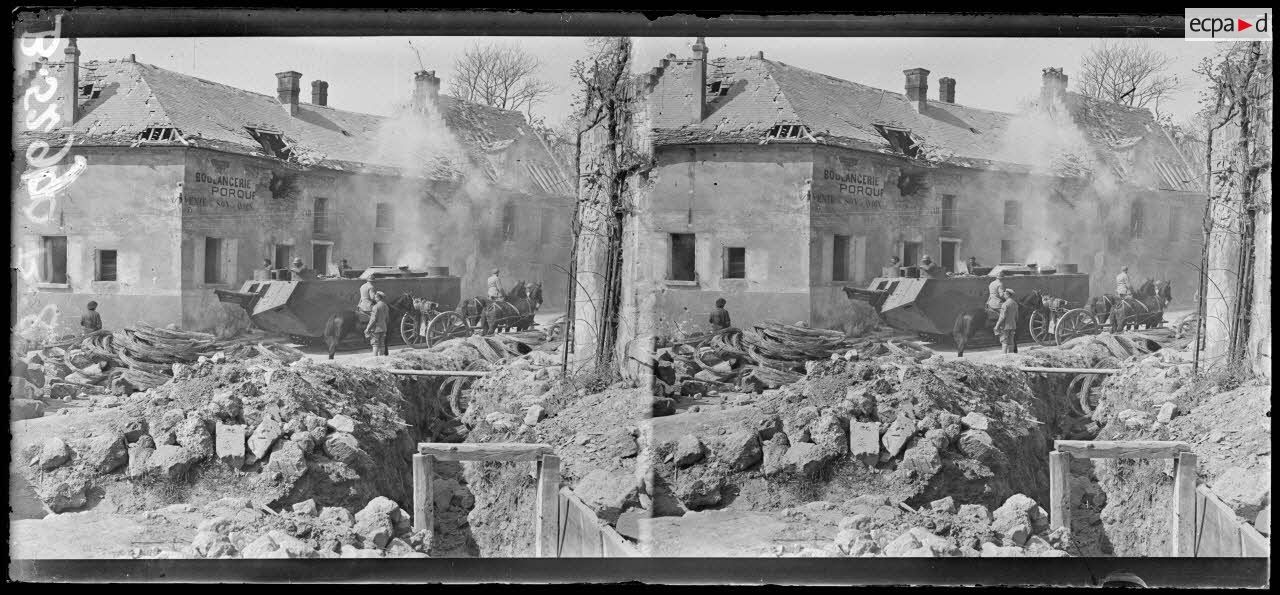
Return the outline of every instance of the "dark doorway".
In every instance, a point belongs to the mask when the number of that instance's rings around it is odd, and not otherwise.
[[[330,258],[330,253],[332,246],[328,244],[313,244],[313,268],[318,275],[325,275],[329,274],[328,269],[328,265]]]
[[[958,247],[958,242],[945,240],[941,242],[940,255],[941,262],[939,263],[946,272],[955,273],[956,256]]]
[[[292,256],[292,245],[277,244],[275,247],[275,260],[274,264],[276,269],[285,269],[290,268]]]
[[[902,266],[906,267],[917,266],[921,252],[921,242],[904,242],[903,251]]]

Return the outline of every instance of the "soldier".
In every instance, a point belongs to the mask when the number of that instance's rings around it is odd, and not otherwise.
[[[98,305],[96,301],[90,301],[87,305],[87,312],[81,317],[80,324],[86,334],[101,330],[102,326],[102,322],[100,314],[96,310]]]
[[[977,260],[975,256],[969,256],[966,267],[968,274],[972,275],[976,275],[975,269],[981,266]]]
[[[340,277],[346,276],[345,274],[350,268],[347,259],[343,258],[340,262],[338,266],[338,273]]]
[[[997,275],[995,280],[990,283],[988,288],[989,296],[986,305],[989,310],[997,311],[1001,308],[1002,298],[1005,289],[1002,279],[1005,275],[1005,270],[1000,270]]]
[[[387,355],[386,340],[387,324],[389,316],[389,307],[386,303],[385,293],[379,291],[374,294],[374,303],[371,313],[369,322],[365,330],[365,335],[370,341],[374,356]]]
[[[303,260],[299,257],[294,259],[290,270],[294,280],[300,280],[311,279],[315,277],[314,271],[304,266]]]
[[[710,314],[709,321],[715,331],[731,327],[730,315],[724,308],[727,302],[724,298],[718,298],[715,303],[715,307]]]
[[[1132,292],[1129,275],[1128,274],[1128,266],[1121,266],[1121,271],[1116,277],[1116,294],[1122,299],[1126,298],[1131,296]]]
[[[901,276],[901,267],[900,269],[901,262],[899,256],[892,256],[889,265],[883,268],[882,272],[882,276],[890,278],[896,278]]]
[[[487,295],[490,300],[497,301],[503,301],[505,293],[502,287],[501,280],[499,276],[500,270],[495,268],[487,281]]]
[[[1001,304],[999,317],[994,328],[995,333],[1001,342],[1003,353],[1017,353],[1016,330],[1019,305],[1014,298],[1014,293],[1012,289],[1004,289],[1003,294],[1003,299]]]
[[[335,359],[335,354],[342,335],[342,327],[343,321],[341,313],[335,313],[326,324],[324,331],[324,338],[328,348],[328,359],[332,360]]]
[[[372,279],[368,279],[359,289],[359,301],[357,306],[357,310],[364,315],[369,315],[374,305],[374,295],[375,291]]]
[[[921,259],[920,270],[924,278],[940,278],[945,276],[943,268],[933,262],[930,256],[924,255]]]

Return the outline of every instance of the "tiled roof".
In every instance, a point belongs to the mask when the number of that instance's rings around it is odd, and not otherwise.
[[[1016,170],[1035,170],[1016,145],[1010,147],[1007,132],[1018,115],[944,102],[930,97],[923,113],[918,113],[904,94],[866,86],[775,61],[758,58],[722,58],[708,62],[707,84],[720,82],[722,91],[708,94],[707,114],[700,125],[685,125],[679,111],[660,112],[654,120],[655,144],[743,143],[816,143],[901,155],[878,130],[877,126],[906,129],[919,144],[923,160],[969,167],[999,167]],[[1196,190],[1190,171],[1171,141],[1146,109],[1132,109],[1067,93],[1068,111],[1099,159],[1121,178],[1137,185],[1179,190]],[[808,132],[798,138],[768,138],[770,129],[779,124],[803,124]],[[1140,179],[1137,171],[1150,172],[1151,181]],[[1055,170],[1058,175],[1077,175],[1079,171]]]
[[[245,128],[252,127],[280,133],[295,149],[295,153],[306,155],[301,164],[348,171],[366,171],[399,175],[423,175],[435,179],[449,179],[455,172],[435,154],[397,155],[380,140],[389,118],[310,104],[303,101],[292,117],[276,98],[137,62],[111,60],[82,62],[79,76],[81,88],[93,83],[97,97],[81,97],[79,117],[72,128],[78,145],[138,145],[138,134],[150,127],[176,127],[182,139],[151,142],[147,144],[179,144],[271,158]],[[529,181],[542,194],[563,196],[575,194],[572,176],[554,156],[519,112],[500,110],[441,95],[439,106],[444,122],[470,160],[475,163],[493,185]],[[41,135],[27,133],[26,143]],[[527,150],[509,151],[516,144]],[[49,64],[55,72],[64,65]]]

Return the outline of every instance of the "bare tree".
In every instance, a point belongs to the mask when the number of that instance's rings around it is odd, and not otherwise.
[[[502,109],[523,110],[531,116],[532,107],[553,91],[555,86],[537,77],[542,65],[539,59],[513,44],[490,43],[482,45],[476,42],[454,63],[454,75],[451,82],[451,94],[458,98]]]
[[[1077,81],[1079,91],[1084,95],[1133,107],[1149,107],[1159,116],[1159,101],[1167,98],[1181,86],[1178,78],[1167,71],[1174,61],[1172,57],[1153,49],[1144,43],[1133,43],[1104,41],[1092,47],[1083,59]]]

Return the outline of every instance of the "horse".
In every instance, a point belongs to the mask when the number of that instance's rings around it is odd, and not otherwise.
[[[963,357],[967,343],[975,331],[993,329],[995,321],[989,320],[990,316],[984,303],[982,307],[969,310],[958,316],[953,327],[952,336],[957,349],[957,357]],[[1019,333],[1026,329],[1031,313],[1043,307],[1043,299],[1039,290],[1033,290],[1029,293],[1015,298],[1019,306],[1017,326]]]
[[[473,328],[480,326],[485,309],[490,305],[491,301],[484,297],[480,296],[476,296],[462,301],[455,311],[463,318],[467,325]]]
[[[1148,279],[1130,297],[1116,300],[1110,312],[1112,332],[1117,333],[1129,328],[1136,329],[1143,325],[1148,329],[1157,328],[1163,321],[1163,311],[1172,300],[1171,285],[1168,281],[1153,281]]]
[[[483,329],[483,334],[487,335],[508,330],[525,331],[532,327],[534,319],[534,302],[526,296],[504,301],[493,301],[484,309],[482,317]]]

